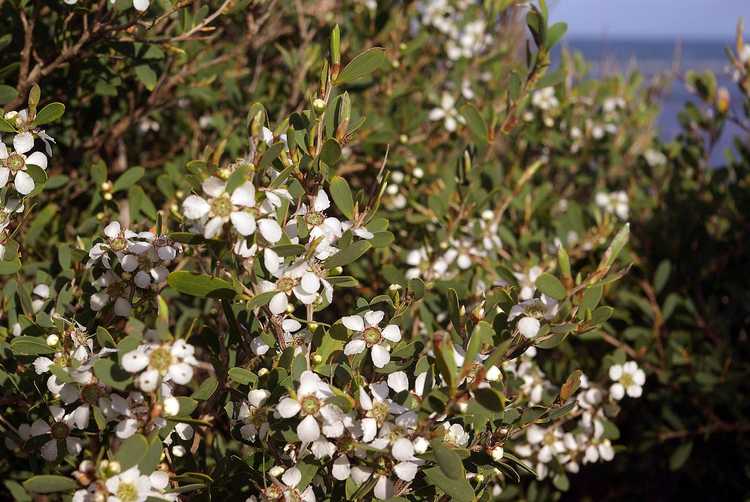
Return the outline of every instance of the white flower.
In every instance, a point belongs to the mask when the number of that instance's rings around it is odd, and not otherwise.
[[[15,188],[17,192],[23,195],[27,195],[33,191],[35,187],[35,183],[33,179],[27,172],[27,166],[34,165],[42,169],[46,169],[47,165],[47,158],[42,152],[35,152],[28,155],[24,155],[34,147],[34,139],[32,133],[28,132],[23,132],[16,135],[13,140],[13,144],[14,152],[9,152],[5,144],[0,141],[0,187],[4,187],[12,177]]]
[[[160,381],[172,381],[181,385],[186,385],[191,381],[193,374],[193,366],[197,365],[197,361],[194,356],[194,347],[183,340],[178,340],[171,344],[158,345],[154,344],[143,344],[136,349],[123,355],[121,364],[124,369],[131,373],[140,373],[137,379],[140,388],[148,393],[155,390]]]
[[[99,312],[110,303],[114,303],[114,311],[115,315],[123,317],[129,317],[132,306],[129,300],[132,288],[123,280],[112,272],[108,270],[97,279],[93,284],[100,290],[90,296],[89,301],[90,307],[94,312]]]
[[[69,454],[76,456],[80,454],[83,448],[83,441],[79,438],[73,437],[69,434],[75,429],[84,429],[87,427],[89,418],[85,411],[78,408],[72,412],[66,414],[64,409],[58,406],[49,406],[51,418],[49,423],[42,420],[37,420],[31,424],[30,435],[33,437],[50,435],[50,439],[41,446],[41,456],[50,463],[56,461],[59,453],[58,444],[64,444]]]
[[[619,218],[624,220],[628,219],[629,213],[629,203],[627,193],[623,191],[618,191],[610,193],[600,192],[596,193],[595,200],[596,204],[608,213],[614,214]]]
[[[326,217],[325,212],[331,205],[329,197],[323,189],[320,189],[317,194],[313,199],[311,208],[304,204],[300,208],[295,214],[295,217],[300,217],[304,222],[308,229],[310,243],[315,239],[322,238],[328,244],[333,243],[341,237],[343,233],[343,229],[341,221],[334,217]],[[292,218],[287,226],[289,236],[292,240],[298,236],[296,218]],[[316,254],[322,251],[327,251],[327,246],[318,244],[318,248],[316,248]],[[328,256],[318,256],[319,259],[324,259]]]
[[[536,289],[535,282],[536,280],[542,272],[541,268],[537,266],[532,266],[527,273],[514,273],[514,275],[517,279],[521,288],[519,295],[519,300],[528,300],[532,298]]]
[[[614,399],[619,400],[623,398],[626,393],[629,397],[637,398],[642,395],[642,387],[645,382],[645,374],[643,370],[639,368],[636,362],[632,361],[628,361],[621,365],[617,364],[611,366],[609,370],[609,378],[615,382],[610,388],[610,393]]]
[[[344,430],[342,412],[338,407],[324,403],[333,394],[328,385],[323,382],[317,374],[307,370],[302,373],[299,386],[296,392],[296,398],[288,397],[283,398],[276,407],[280,416],[284,418],[290,418],[299,414],[304,417],[296,427],[298,438],[304,443],[309,443],[317,440],[321,434],[321,421],[323,434],[327,437],[340,437]]]
[[[360,425],[362,432],[362,442],[368,443],[374,440],[378,432],[378,428],[383,426],[392,415],[398,415],[397,424],[406,426],[411,420],[410,416],[402,418],[399,416],[407,412],[407,408],[400,405],[389,398],[389,385],[385,382],[379,382],[368,385],[372,394],[372,399],[362,386],[359,390],[359,407],[365,411],[365,417],[361,420]]]
[[[240,433],[245,440],[252,441],[259,435],[262,440],[268,432],[270,427],[267,420],[267,411],[264,407],[265,402],[272,394],[268,391],[263,389],[249,390],[247,402],[243,402],[238,415],[238,419],[244,423],[240,429]]]
[[[558,107],[559,103],[555,95],[555,88],[550,86],[535,91],[532,96],[532,105],[544,111],[549,111]]]
[[[217,237],[221,232],[224,225],[231,220],[233,226],[240,235],[245,236],[253,234],[258,226],[262,236],[272,244],[281,239],[281,228],[275,220],[265,218],[256,222],[256,217],[260,214],[255,208],[255,188],[252,183],[246,182],[234,189],[230,196],[226,191],[226,183],[213,176],[208,178],[203,182],[202,187],[207,199],[197,195],[190,195],[183,202],[183,213],[188,220],[207,220],[203,227],[203,236],[208,239]]]
[[[302,473],[298,468],[293,467],[285,471],[281,479],[285,486],[284,500],[289,501],[315,502],[316,498],[312,489],[312,486],[308,486],[305,490],[300,493],[296,487],[299,485],[302,479]]]
[[[169,485],[169,476],[166,472],[156,471],[148,476],[141,473],[136,465],[119,474],[111,477],[107,479],[105,484],[110,496],[107,498],[108,502],[145,502],[149,497],[153,497],[168,500],[177,500],[177,494],[164,494],[163,492]]]
[[[455,100],[449,93],[443,93],[440,102],[440,106],[431,110],[429,114],[429,119],[434,121],[443,120],[445,128],[449,132],[455,131],[458,123],[464,123],[464,119],[457,111],[455,107]]]
[[[446,423],[442,424],[446,429],[444,440],[446,443],[452,446],[462,448],[467,446],[470,439],[469,435],[460,424],[455,424],[449,425]]]
[[[383,311],[366,311],[363,316],[359,315],[346,316],[340,320],[346,327],[356,333],[350,342],[345,345],[344,352],[347,356],[362,353],[368,346],[371,350],[371,357],[374,365],[380,369],[390,362],[390,342],[395,343],[401,340],[401,333],[398,325],[390,324],[381,329],[377,326],[383,319],[385,315]]]

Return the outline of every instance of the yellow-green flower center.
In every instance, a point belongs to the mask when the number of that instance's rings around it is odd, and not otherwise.
[[[301,399],[300,403],[302,410],[305,415],[315,415],[320,411],[321,403],[319,399],[313,395],[307,395]]]
[[[152,351],[149,356],[149,366],[152,368],[157,370],[161,374],[166,374],[173,361],[172,355],[167,347],[161,347]]]
[[[325,218],[321,213],[317,212],[308,212],[305,216],[305,220],[308,225],[312,226],[316,226],[320,225],[324,222]]]
[[[295,279],[288,277],[282,277],[277,281],[276,285],[278,290],[288,294],[292,291],[296,283]]]
[[[14,173],[15,173],[21,170],[25,167],[25,160],[23,156],[17,153],[14,153],[9,155],[5,162],[7,167]]]
[[[138,491],[135,485],[131,483],[127,483],[121,481],[117,489],[116,494],[121,502],[136,502],[138,499]]]
[[[118,252],[125,250],[127,246],[127,240],[121,235],[119,235],[110,241],[110,246],[113,251]]]
[[[211,202],[211,206],[212,214],[219,217],[224,218],[228,218],[234,210],[233,205],[228,195],[225,194],[219,197],[218,197]]]
[[[625,387],[627,388],[633,386],[635,383],[631,374],[627,373],[623,373],[620,379],[620,383]]]
[[[61,440],[67,438],[69,434],[69,427],[63,423],[58,422],[53,424],[50,432],[52,437],[57,440]]]
[[[380,342],[382,338],[381,332],[378,328],[373,326],[374,327],[369,327],[365,329],[362,336],[364,340],[367,344],[371,346],[376,344]]]
[[[95,405],[99,397],[99,390],[96,384],[91,384],[83,387],[81,394],[81,399],[86,403],[91,405]]]

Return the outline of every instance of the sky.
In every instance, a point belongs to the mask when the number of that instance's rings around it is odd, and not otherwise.
[[[746,33],[750,33],[750,0],[548,0],[551,21],[564,21],[568,23],[568,37],[618,38],[634,38],[707,39],[731,40],[735,32],[736,23],[739,17],[743,17],[746,25]]]

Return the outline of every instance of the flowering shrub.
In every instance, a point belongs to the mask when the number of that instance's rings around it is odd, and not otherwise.
[[[644,336],[643,324],[669,315],[640,317],[637,293],[653,265],[645,227],[659,208],[648,203],[666,170],[689,164],[690,138],[666,149],[645,127],[655,114],[647,101],[639,111],[636,84],[622,81],[577,82],[580,63],[564,56],[561,68],[549,73],[550,52],[565,33],[565,23],[549,24],[545,2],[421,2],[385,6],[370,2],[236,2],[179,3],[119,2],[0,5],[18,23],[1,39],[3,71],[0,161],[0,272],[3,284],[0,371],[5,489],[17,500],[48,496],[78,501],[225,498],[246,500],[430,500],[549,499],[576,487],[575,477],[620,458],[620,428],[652,421],[638,416],[644,398],[668,385],[677,355],[668,357]],[[654,171],[650,178],[633,177],[620,163]],[[670,265],[660,265],[656,280],[665,288]],[[672,310],[691,301],[666,299]],[[738,80],[747,62],[737,56]],[[700,127],[714,130],[707,114]]]

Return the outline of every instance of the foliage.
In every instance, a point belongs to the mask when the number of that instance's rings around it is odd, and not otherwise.
[[[559,68],[549,71],[553,49],[567,31],[564,22],[550,25],[545,2],[297,2],[291,1],[103,2],[0,3],[7,33],[0,33],[0,99],[2,103],[0,266],[3,287],[0,370],[5,489],[18,501],[45,494],[85,501],[108,496],[121,500],[238,498],[254,500],[432,500],[551,499],[570,494],[637,494],[640,488],[618,473],[679,471],[687,483],[702,484],[709,475],[694,457],[709,455],[718,435],[746,432],[744,387],[742,274],[749,149],[738,140],[737,153],[723,169],[709,169],[706,155],[727,119],[744,124],[710,74],[687,76],[705,108],[689,105],[681,118],[686,132],[670,144],[661,144],[650,127],[658,110],[639,76],[585,79],[585,62],[566,53]],[[731,61],[747,98],[750,52],[739,39]],[[728,495],[743,494],[743,478],[716,467]],[[618,489],[584,481],[605,471]]]

